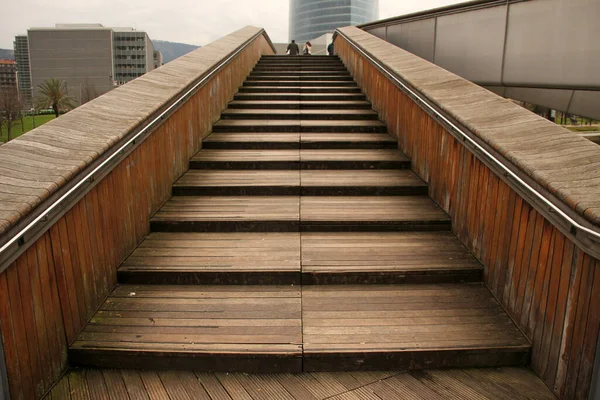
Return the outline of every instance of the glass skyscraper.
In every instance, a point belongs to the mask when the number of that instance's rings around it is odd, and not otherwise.
[[[329,32],[333,32],[336,28],[351,25],[356,25],[377,20],[379,17],[379,0],[290,0],[290,40],[293,39],[300,43],[311,40]]]

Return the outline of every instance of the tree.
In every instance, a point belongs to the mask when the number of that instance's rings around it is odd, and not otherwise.
[[[3,123],[7,129],[7,141],[11,141],[11,133],[14,123],[20,118],[23,105],[23,101],[16,88],[3,88],[0,92],[0,127]]]
[[[91,84],[90,83],[88,79],[86,77],[86,79],[80,86],[80,94],[81,102],[80,100],[81,105],[82,105],[98,97],[99,95],[95,87],[95,85]]]
[[[42,84],[38,85],[38,92],[37,103],[42,108],[52,108],[57,118],[60,111],[70,110],[75,107],[74,100],[69,94],[65,82],[57,79],[49,79]]]

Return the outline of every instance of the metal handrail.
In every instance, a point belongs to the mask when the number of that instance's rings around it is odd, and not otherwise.
[[[494,163],[504,171],[505,176],[509,176],[530,192],[532,195],[540,200],[554,212],[569,222],[572,228],[583,231],[600,240],[600,232],[588,228],[580,224],[563,211],[534,188],[522,179],[502,162],[474,140],[458,126],[454,123],[425,100],[424,96],[415,91],[395,76],[395,73],[391,71],[380,63],[374,58],[364,51],[342,32],[337,29],[335,34],[343,37],[348,43],[379,68],[384,71],[401,87],[415,98],[426,108],[433,113],[445,123],[462,136],[463,140],[467,141]]]
[[[150,130],[156,127],[164,118],[164,117],[182,104],[186,98],[200,87],[224,66],[250,45],[256,38],[267,33],[262,29],[249,39],[234,52],[202,78],[183,94],[181,95],[169,106],[139,131],[118,148],[114,150],[108,157],[92,170],[79,179],[75,185],[62,195],[49,206],[37,217],[9,239],[0,249],[0,258],[12,246],[18,243],[27,233],[31,231],[41,222],[46,222],[49,218],[50,213],[56,209],[64,202],[70,198],[74,193],[85,185],[94,182],[94,176],[99,175],[106,166],[118,156],[123,154],[129,146],[135,145],[138,139]],[[274,51],[273,46],[267,36],[267,40]],[[6,266],[0,265],[0,272]]]

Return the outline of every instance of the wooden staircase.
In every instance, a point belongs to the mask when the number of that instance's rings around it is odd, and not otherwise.
[[[264,57],[260,60],[204,144],[204,149],[190,160],[190,170],[173,186],[173,197],[152,217],[151,233],[118,269],[119,285],[70,347],[69,356],[73,364],[101,367],[183,369],[202,371],[288,372],[521,365],[529,364],[530,344],[481,282],[483,268],[451,232],[451,220],[427,195],[427,184],[410,170],[410,160],[396,149],[396,144],[338,57]]]

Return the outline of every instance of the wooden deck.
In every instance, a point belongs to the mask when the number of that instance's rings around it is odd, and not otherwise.
[[[206,373],[186,371],[158,371],[79,369],[69,371],[47,396],[46,400],[85,400],[98,398],[108,400],[156,400],[269,400],[273,399],[288,400],[383,400],[400,399],[423,400],[507,400],[555,400],[554,396],[530,370],[522,368],[491,368],[479,369],[455,369],[400,372],[331,372],[292,374],[276,374]]]

